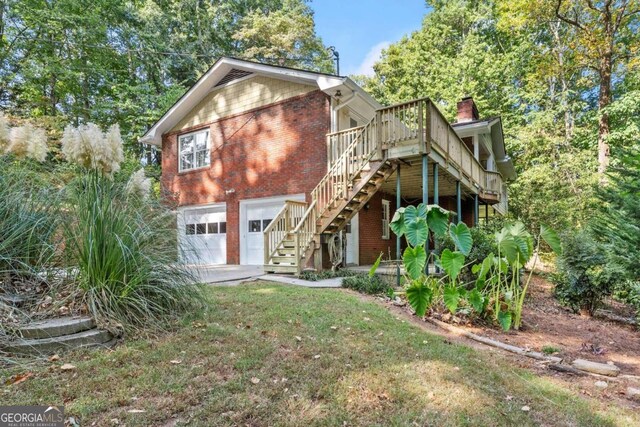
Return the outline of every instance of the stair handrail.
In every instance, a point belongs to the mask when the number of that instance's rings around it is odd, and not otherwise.
[[[264,264],[266,265],[270,263],[271,259],[277,250],[281,242],[286,239],[288,234],[299,225],[295,223],[296,218],[291,217],[290,213],[294,205],[302,205],[307,206],[306,202],[291,200],[286,200],[283,206],[275,217],[263,231],[264,239]]]
[[[316,208],[316,215],[318,218],[323,215],[331,204],[341,196],[346,198],[349,184],[357,174],[363,169],[376,152],[377,148],[377,141],[369,142],[369,150],[366,150],[366,142],[364,137],[375,124],[375,116],[355,137],[353,141],[333,163],[327,172],[316,186],[311,192],[312,200],[317,201]],[[327,189],[327,182],[335,177],[340,177],[340,180],[336,182]],[[357,151],[359,144],[363,144],[362,152],[359,156]],[[335,187],[340,187],[339,195]]]
[[[313,240],[316,232],[316,222],[315,207],[317,202],[313,201],[308,207],[300,221],[292,233],[294,237],[295,256],[298,273],[301,271],[303,262],[303,257],[302,257]]]

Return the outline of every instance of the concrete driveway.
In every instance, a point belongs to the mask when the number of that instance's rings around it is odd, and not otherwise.
[[[318,288],[340,288],[342,279],[336,278],[317,281],[308,281],[299,279],[292,275],[283,275],[265,274],[264,270],[262,266],[235,265],[195,265],[191,267],[201,282],[209,284],[228,285],[236,285],[242,282],[259,279],[268,281],[307,287]]]
[[[193,266],[194,271],[201,281],[205,283],[237,282],[237,281],[260,277],[264,275],[264,271],[263,266],[245,265],[200,265],[196,266]]]

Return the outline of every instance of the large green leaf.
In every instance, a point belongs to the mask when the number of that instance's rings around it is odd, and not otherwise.
[[[505,258],[506,258],[509,263],[515,262],[518,258],[519,253],[519,249],[514,237],[509,231],[506,227],[495,234],[496,243],[500,251],[500,255]]]
[[[427,211],[427,222],[429,229],[433,231],[437,236],[441,237],[445,236],[449,225],[449,211],[443,209],[437,205],[430,205],[426,207]]]
[[[460,293],[457,287],[453,286],[445,286],[443,294],[443,300],[445,305],[452,314],[455,314],[459,303],[460,297]]]
[[[562,255],[562,247],[560,239],[556,232],[550,228],[543,224],[542,224],[540,228],[540,235],[542,239],[546,242],[557,255]]]
[[[405,232],[405,227],[404,212],[405,208],[398,208],[395,212],[390,225],[391,229],[397,237],[402,237]]]
[[[511,327],[512,321],[512,314],[509,312],[507,312],[502,311],[498,313],[498,321],[504,331],[508,331]]]
[[[464,265],[465,257],[462,253],[458,252],[453,252],[449,249],[445,249],[442,253],[440,257],[440,264],[450,278],[456,278],[459,274],[461,270]]]
[[[371,279],[375,274],[381,262],[383,256],[383,252],[381,252],[379,256],[374,263],[370,269],[368,274]]]
[[[405,220],[405,226],[420,219],[422,219],[426,221],[427,217],[426,218],[427,210],[427,206],[421,203],[417,206],[409,206],[405,208],[404,216]]]
[[[408,243],[412,246],[420,246],[424,245],[428,237],[428,229],[426,221],[422,218],[418,218],[417,220],[412,222],[405,225],[405,233]]]
[[[424,271],[427,257],[423,246],[417,246],[415,247],[407,247],[404,252],[403,256],[403,260],[406,272],[413,280],[420,278]]]
[[[409,303],[415,311],[417,315],[421,317],[425,315],[427,310],[431,304],[433,297],[433,290],[425,284],[422,280],[413,280],[410,286],[406,290],[406,295]]]
[[[459,251],[466,256],[470,253],[473,243],[471,233],[467,225],[461,222],[460,224],[450,226],[449,233],[451,238]]]
[[[474,309],[478,313],[483,313],[485,306],[485,298],[478,289],[474,289],[468,293],[467,299],[469,303]]]

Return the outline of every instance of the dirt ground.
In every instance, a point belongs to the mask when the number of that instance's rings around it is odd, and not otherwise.
[[[524,326],[520,331],[503,332],[498,326],[490,324],[456,324],[457,327],[506,343],[541,352],[544,347],[552,347],[558,350],[554,355],[563,358],[568,365],[573,360],[579,358],[602,363],[612,362],[621,369],[621,376],[616,378],[589,375],[578,376],[549,369],[546,363],[500,350],[445,330],[416,317],[408,305],[400,307],[387,300],[380,298],[364,297],[377,300],[397,315],[429,331],[475,348],[491,352],[497,352],[511,361],[516,366],[529,369],[538,375],[550,377],[584,395],[615,404],[640,410],[640,399],[628,395],[628,388],[640,389],[640,329],[621,323],[574,313],[559,304],[553,296],[553,285],[540,276],[533,276],[523,314]],[[611,302],[604,308],[611,313],[626,317],[631,316],[632,312],[627,306]],[[595,382],[607,382],[606,388],[599,388]]]
[[[640,330],[633,326],[607,320],[574,313],[559,304],[553,296],[553,285],[540,276],[533,276],[523,311],[524,327],[519,331],[510,331],[506,333],[493,325],[459,325],[473,332],[499,340],[503,342],[542,352],[544,347],[557,349],[557,356],[569,361],[580,358],[603,363],[612,362],[620,368],[622,373],[640,376]],[[609,303],[606,310],[621,316],[629,316],[628,308],[620,304]]]

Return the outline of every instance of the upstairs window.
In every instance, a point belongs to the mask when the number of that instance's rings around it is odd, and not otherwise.
[[[178,138],[179,150],[179,168],[180,172],[194,169],[206,167],[210,165],[210,152],[209,129],[204,130],[181,135]]]

